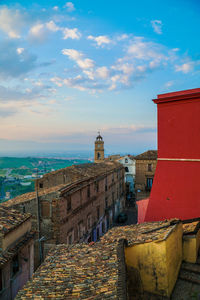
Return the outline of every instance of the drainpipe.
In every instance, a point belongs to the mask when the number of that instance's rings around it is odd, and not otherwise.
[[[36,184],[35,188],[36,194],[36,198],[37,214],[37,219],[38,235],[39,250],[40,264],[41,264],[43,260],[42,248],[41,239],[41,233],[40,218],[40,204],[39,200],[38,187],[38,180],[36,180]]]

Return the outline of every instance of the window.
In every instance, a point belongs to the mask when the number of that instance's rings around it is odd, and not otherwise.
[[[148,164],[148,171],[151,172],[152,170],[152,164]]]
[[[128,159],[126,157],[125,159],[125,163],[128,163]]]
[[[112,182],[114,182],[114,173],[112,173]]]
[[[67,211],[68,213],[71,209],[71,198],[68,198],[67,201]]]
[[[114,191],[112,194],[112,203],[114,206]]]
[[[107,176],[105,179],[105,191],[109,190],[108,189],[107,182]]]
[[[19,270],[19,259],[18,255],[15,255],[12,260],[12,277],[16,275]]]
[[[150,188],[151,189],[153,182],[153,178],[147,178],[147,188]]]
[[[96,192],[99,192],[99,182],[97,181],[95,181],[95,184]]]
[[[43,188],[43,183],[39,183],[39,188]]]
[[[97,159],[100,160],[101,156],[101,155],[98,151],[97,155]]]
[[[128,167],[125,167],[125,172],[129,172],[129,171]]]
[[[108,200],[106,196],[105,201],[105,208],[108,208]]]

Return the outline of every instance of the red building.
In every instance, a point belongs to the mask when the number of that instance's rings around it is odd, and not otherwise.
[[[157,99],[153,100],[157,105],[158,113],[158,160],[153,185],[149,199],[138,202],[138,222],[160,220],[172,218],[189,219],[199,217],[200,213],[200,203],[199,199],[200,195],[199,183],[200,165],[200,144],[199,140],[200,136],[200,88],[158,95]]]

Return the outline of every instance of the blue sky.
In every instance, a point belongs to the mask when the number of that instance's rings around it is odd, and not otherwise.
[[[154,1],[145,0],[137,1],[100,0],[58,1],[8,1],[0,1],[0,120],[1,124],[0,139],[0,151],[41,151],[45,152],[69,150],[92,150],[94,139],[99,129],[105,139],[105,147],[108,152],[119,152],[136,153],[156,148],[156,105],[151,101],[157,94],[199,87],[200,71],[200,4],[195,0]]]

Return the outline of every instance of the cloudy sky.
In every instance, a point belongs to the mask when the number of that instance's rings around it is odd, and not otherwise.
[[[170,0],[166,1],[146,0],[137,1],[129,0],[122,1],[116,0],[78,0],[67,2],[62,0],[18,1],[0,0],[0,151],[40,151],[91,150],[97,131],[101,131],[105,141],[105,147],[108,152],[120,152],[137,153],[156,148],[156,106],[151,100],[160,93],[200,87],[200,5],[198,0]]]

